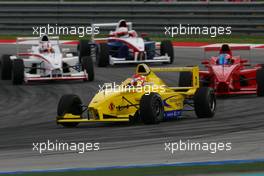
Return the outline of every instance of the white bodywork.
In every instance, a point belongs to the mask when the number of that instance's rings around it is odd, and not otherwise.
[[[101,41],[119,41],[124,43],[128,45],[130,49],[130,51],[134,53],[134,59],[132,60],[128,60],[125,58],[117,58],[110,55],[109,62],[110,65],[125,63],[145,63],[164,62],[170,62],[170,58],[167,54],[163,56],[157,56],[157,55],[152,59],[141,59],[143,58],[147,58],[146,52],[145,49],[145,43],[148,41],[144,41],[142,37],[134,36],[129,36],[121,37],[111,36],[112,34],[118,30],[118,27],[119,23],[103,23],[99,24],[92,24],[92,28],[99,27],[99,29],[106,27],[114,27],[116,31],[110,31],[110,35],[109,37],[105,38],[95,38],[95,35],[93,31],[92,34],[92,42],[97,43]],[[132,22],[126,22],[129,34],[130,33],[136,33],[136,31],[132,30]],[[144,56],[140,53],[143,53]],[[141,58],[139,55],[141,54]],[[155,47],[158,48],[160,47]]]
[[[26,82],[30,81],[45,80],[76,80],[80,79],[87,80],[88,78],[86,71],[81,71],[81,67],[80,65],[78,56],[75,56],[71,53],[65,53],[70,50],[68,48],[61,50],[59,43],[59,37],[49,37],[53,52],[41,52],[39,44],[39,38],[35,37],[25,37],[23,38],[17,38],[17,55],[10,56],[11,60],[18,59],[22,59],[24,63],[24,81]],[[18,42],[27,40],[25,41],[31,40],[32,43],[29,49],[25,52],[19,52],[19,46]],[[65,73],[63,70],[63,63],[69,65],[69,71]],[[29,73],[32,68],[32,64],[34,64],[37,66],[36,73]]]

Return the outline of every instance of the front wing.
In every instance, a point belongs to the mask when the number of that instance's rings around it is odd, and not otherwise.
[[[53,75],[49,76],[43,76],[36,74],[25,73],[24,77],[24,81],[27,82],[36,81],[40,81],[57,80],[88,80],[88,74],[86,72],[82,71],[78,73],[66,74],[68,75],[51,76]]]
[[[131,63],[157,63],[170,62],[170,57],[168,56],[159,56],[155,57],[152,59],[139,60],[137,59],[132,60],[128,60],[125,58],[119,58],[111,57],[110,55],[110,65],[120,64]]]

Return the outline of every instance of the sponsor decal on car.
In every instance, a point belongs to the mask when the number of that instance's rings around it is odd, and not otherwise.
[[[167,120],[175,118],[179,118],[180,115],[181,117],[182,111],[180,110],[174,110],[172,111],[168,111],[164,112],[164,119]]]

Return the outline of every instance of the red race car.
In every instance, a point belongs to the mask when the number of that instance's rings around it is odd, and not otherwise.
[[[259,64],[255,66],[248,68],[246,67],[250,66],[247,59],[243,59],[239,56],[232,56],[232,50],[250,50],[250,46],[236,46],[230,47],[225,44],[220,47],[206,47],[204,52],[211,51],[220,51],[219,56],[204,60],[202,63],[208,69],[205,71],[200,71],[200,82],[201,86],[206,86],[214,88],[216,95],[224,95],[247,94],[256,94],[259,96],[264,96],[264,70],[263,65]]]

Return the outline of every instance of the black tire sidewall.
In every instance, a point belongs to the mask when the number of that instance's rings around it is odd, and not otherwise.
[[[23,84],[24,80],[24,63],[22,59],[15,59],[14,61],[13,59],[12,74],[12,81],[14,85],[18,85]]]
[[[163,105],[162,100],[159,94],[155,93],[151,93],[148,95],[143,95],[140,101],[140,109],[139,111],[141,119],[142,120],[144,124],[156,124],[163,120],[164,118],[164,109]],[[153,104],[155,103],[159,103],[160,107],[160,112],[159,116],[156,115],[155,110],[154,108],[153,110]]]
[[[100,43],[98,46],[98,48],[96,56],[96,62],[98,67],[107,67],[105,66],[109,65],[109,51],[107,43]]]
[[[85,70],[87,72],[88,76],[88,81],[93,81],[94,79],[94,68],[93,61],[91,57],[92,56],[88,56],[81,58],[81,62],[83,71]]]
[[[81,63],[81,59],[86,56],[90,56],[91,52],[91,49],[89,44],[89,40],[80,40],[78,46],[77,44],[77,48],[79,56],[79,60]]]
[[[258,69],[256,74],[257,90],[257,96],[264,96],[264,69],[262,68],[260,69]]]
[[[196,92],[194,96],[194,109],[196,114],[198,118],[210,118],[214,116],[216,108],[216,100],[214,92],[212,88],[206,87],[200,87]],[[214,103],[214,107],[212,110],[211,106],[211,103]]]
[[[63,95],[60,99],[59,103],[58,104],[57,111],[57,115],[59,116],[63,116],[67,113],[70,113],[74,115],[81,115],[82,110],[81,106],[79,107],[82,103],[82,102],[78,96],[73,94],[66,94],[68,95]]]
[[[168,40],[165,40],[161,42],[160,47],[160,55],[163,56],[167,53],[170,58],[170,60],[169,64],[172,64],[174,61],[174,51],[173,47],[172,42]]]
[[[10,58],[11,55],[3,55],[1,59],[1,65],[0,63],[1,71],[1,79],[4,80],[11,80],[12,76],[12,60]]]
[[[68,95],[63,95],[60,100],[58,104],[57,110],[57,114],[59,117],[63,116],[67,113],[70,113],[74,115],[81,115],[82,113],[82,106],[81,108],[82,103],[80,99],[77,95],[71,94],[66,94]],[[73,127],[75,127],[80,123],[76,122],[67,122],[63,123],[60,123],[62,126],[70,128]]]

